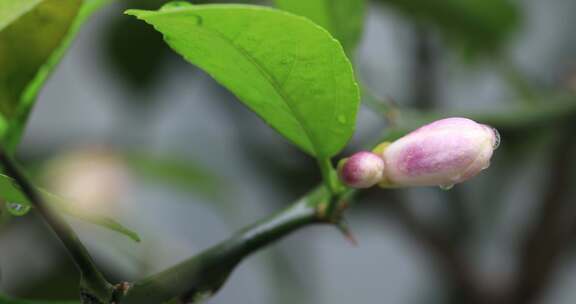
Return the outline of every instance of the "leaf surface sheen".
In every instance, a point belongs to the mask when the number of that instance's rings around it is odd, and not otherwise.
[[[128,10],[128,14],[134,15],[152,25],[163,34],[167,43],[188,61],[198,66],[231,91],[244,103],[275,129],[306,152],[319,158],[328,158],[341,150],[353,133],[359,101],[359,95],[352,68],[339,43],[325,30],[304,18],[280,11],[263,7],[246,5],[184,5],[170,4],[157,11]]]

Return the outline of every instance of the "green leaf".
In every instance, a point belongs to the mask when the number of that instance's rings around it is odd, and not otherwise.
[[[462,47],[466,55],[478,55],[484,53],[493,53],[499,49],[517,26],[520,20],[518,5],[509,0],[444,0],[440,1],[420,0],[379,0],[412,19],[425,25],[431,25],[437,28],[449,42]]]
[[[35,102],[37,96],[44,83],[59,61],[77,33],[80,27],[90,14],[110,0],[17,0],[0,0],[0,71],[0,134],[12,152],[17,145],[23,132],[29,114]]]
[[[78,209],[73,206],[73,203],[68,202],[61,198],[44,190],[41,190],[42,194],[48,201],[51,204],[58,210],[68,215],[93,224],[98,225],[126,236],[136,242],[140,242],[142,240],[137,233],[127,228],[115,220],[103,215]]]
[[[328,30],[331,34],[341,42],[347,54],[352,54],[358,43],[361,37],[364,23],[365,0],[274,0],[278,8],[306,17]]]
[[[152,25],[163,34],[167,43],[188,61],[198,66],[231,91],[244,103],[280,133],[306,152],[319,158],[327,158],[337,153],[342,149],[353,133],[359,101],[359,94],[351,65],[339,43],[327,32],[307,19],[281,11],[258,6],[240,5],[184,5],[180,3],[165,5],[160,11],[128,10],[127,14],[133,15]]]
[[[137,233],[125,227],[116,221],[106,216],[94,213],[89,213],[83,210],[81,211],[73,207],[72,203],[67,202],[59,197],[39,188],[38,191],[43,195],[47,202],[61,212],[84,221],[92,223],[122,234],[139,243],[140,239]],[[14,204],[22,206],[25,208],[30,209],[31,205],[28,199],[21,191],[19,187],[14,183],[13,179],[8,176],[0,174],[0,199],[4,201],[7,204]],[[18,214],[11,211],[11,214],[19,216],[25,214]],[[6,208],[10,211],[9,207]]]

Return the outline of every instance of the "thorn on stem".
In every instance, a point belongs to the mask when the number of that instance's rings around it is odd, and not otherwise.
[[[123,296],[125,296],[128,292],[132,285],[128,282],[122,282],[115,285],[113,291],[111,304],[119,303]]]
[[[343,235],[346,240],[354,247],[358,247],[358,243],[356,238],[351,231],[348,225],[344,219],[340,219],[337,223],[337,226],[340,231]]]

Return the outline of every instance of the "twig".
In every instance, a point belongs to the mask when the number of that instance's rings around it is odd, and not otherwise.
[[[160,273],[135,283],[122,300],[122,304],[161,303],[179,296],[184,303],[208,298],[218,291],[233,270],[244,258],[283,237],[303,227],[314,224],[331,223],[331,219],[325,211],[327,206],[333,198],[324,187],[320,186],[315,190],[302,198],[286,209],[252,225],[240,231],[229,238],[191,258]],[[351,191],[346,191],[341,197],[347,197]]]
[[[480,283],[476,275],[462,256],[448,239],[437,233],[436,233],[420,220],[409,208],[406,203],[402,201],[397,201],[401,198],[394,194],[394,199],[390,205],[394,213],[404,229],[429,253],[431,258],[435,259],[441,267],[441,270],[448,275],[455,286],[458,287],[461,293],[469,304],[478,303],[492,303],[490,300],[492,296]]]
[[[73,260],[81,274],[81,294],[83,302],[94,303],[94,299],[106,304],[109,300],[113,291],[113,286],[108,282],[97,268],[88,252],[68,223],[49,207],[36,189],[29,181],[22,171],[20,171],[15,163],[2,147],[0,147],[0,162],[8,175],[13,178],[23,193],[41,216],[54,232],[61,241]]]
[[[568,204],[564,199],[571,188],[570,179],[570,171],[573,167],[576,153],[576,142],[572,141],[573,128],[560,125],[564,134],[558,138],[549,172],[548,185],[542,198],[542,204],[532,227],[527,230],[527,234],[520,249],[521,254],[519,260],[516,284],[511,292],[509,303],[532,303],[537,301],[542,292],[547,286],[553,274],[560,262],[559,258],[565,248],[569,247],[573,232],[573,228],[576,217],[572,204]]]

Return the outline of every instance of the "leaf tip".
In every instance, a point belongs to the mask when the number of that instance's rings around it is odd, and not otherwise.
[[[133,230],[127,228],[118,223],[116,224],[120,227],[118,227],[111,230],[115,230],[120,233],[127,237],[133,241],[137,243],[141,243],[142,240],[138,233]]]
[[[135,17],[139,18],[147,13],[149,11],[144,10],[134,9],[129,9],[124,11],[124,14],[127,15],[135,16]]]

